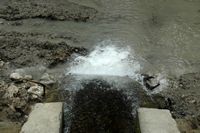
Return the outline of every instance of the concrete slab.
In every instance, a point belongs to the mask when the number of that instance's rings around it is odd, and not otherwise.
[[[169,110],[156,109],[148,108],[139,108],[138,111],[140,127],[141,133],[180,133],[180,132],[177,127],[176,121],[173,119]]]
[[[23,126],[20,133],[61,133],[62,131],[63,107],[63,103],[39,103],[35,105],[32,111],[29,116],[28,120],[27,121]]]

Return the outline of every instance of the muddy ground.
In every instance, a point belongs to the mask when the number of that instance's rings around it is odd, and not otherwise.
[[[27,93],[27,87],[31,87],[33,83],[27,80],[18,82],[12,80],[8,77],[15,69],[35,66],[40,65],[44,66],[46,69],[55,70],[56,74],[57,67],[68,62],[73,54],[87,55],[88,49],[79,45],[84,42],[83,36],[79,36],[78,33],[74,33],[71,29],[66,29],[62,32],[51,31],[51,23],[58,23],[58,25],[63,22],[63,24],[74,23],[87,23],[92,24],[105,17],[102,17],[103,13],[92,7],[81,5],[67,1],[41,0],[36,1],[34,0],[2,0],[0,3],[0,98],[0,133],[17,133],[20,129],[21,125],[26,121],[28,114],[30,110],[30,106],[37,102],[42,102],[46,99],[31,99]],[[169,88],[159,94],[153,95],[155,102],[159,108],[166,108],[170,110],[174,118],[175,118],[182,133],[200,133],[200,73],[196,72],[197,73],[189,73],[181,75],[177,77],[169,76]],[[19,89],[16,94],[12,93],[14,97],[5,97],[8,91],[8,88],[13,85]],[[152,105],[148,102],[141,105],[142,106],[151,107]],[[54,27],[55,30],[58,27]],[[23,103],[19,105],[18,103]]]

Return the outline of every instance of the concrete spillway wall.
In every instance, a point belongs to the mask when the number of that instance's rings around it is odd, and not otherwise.
[[[62,132],[62,128],[63,110],[63,103],[39,103],[34,106],[32,111],[29,116],[28,120],[23,126],[20,133],[60,133]]]

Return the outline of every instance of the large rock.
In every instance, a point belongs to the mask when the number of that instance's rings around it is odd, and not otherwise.
[[[18,73],[13,73],[10,75],[10,79],[15,80],[22,80],[23,79],[22,75],[21,75]]]
[[[51,75],[47,73],[44,73],[41,78],[40,81],[42,84],[48,85],[52,85],[56,83],[56,82],[55,78]]]
[[[41,104],[43,103],[39,103],[35,105],[32,111],[29,116],[28,120],[27,121],[23,126],[20,133],[61,133],[62,131],[62,125],[63,107],[63,103],[47,103]]]
[[[4,66],[5,62],[0,60],[0,68]]]
[[[7,89],[7,90],[4,96],[6,98],[13,98],[15,94],[17,94],[19,90],[19,88],[13,84],[11,84]]]
[[[140,108],[139,110],[138,108],[139,121],[141,133],[180,133],[178,129],[175,121],[172,117],[170,112],[169,111],[169,110],[156,109],[148,108]]]
[[[28,93],[31,94],[32,98],[33,99],[42,98],[44,94],[44,87],[37,84],[33,85],[35,86],[31,86],[28,90]]]

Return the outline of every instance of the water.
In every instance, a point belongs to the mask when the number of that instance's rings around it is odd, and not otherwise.
[[[105,124],[101,125],[105,122],[108,126],[109,121],[115,121],[115,117],[118,117],[118,124],[122,124],[121,130],[125,133],[130,130],[133,130],[135,123],[136,111],[140,104],[143,100],[141,99],[148,99],[148,102],[151,103],[151,99],[143,90],[141,85],[137,82],[127,77],[114,76],[102,75],[67,75],[63,80],[62,84],[65,91],[70,92],[70,98],[66,97],[65,111],[64,115],[65,123],[64,129],[65,133],[69,133],[73,122],[74,121],[80,125],[75,128],[73,124],[73,131],[79,130],[79,131],[83,128],[82,132],[87,132],[84,126],[90,123],[91,120],[94,120],[94,116],[96,115],[94,124],[94,130],[101,129],[103,133],[105,129]],[[129,102],[129,104],[125,102],[118,97],[119,94],[123,95]],[[123,126],[123,123],[120,123],[125,120],[129,123],[132,122],[132,125],[124,124],[127,126]],[[126,113],[121,110],[129,109],[129,117],[127,118]],[[114,123],[108,127],[109,130],[113,130]],[[119,106],[126,106],[126,108],[117,109]],[[88,133],[93,129],[91,125],[89,129],[88,128]],[[118,107],[116,104],[117,101],[121,103]],[[121,115],[119,118],[118,115],[119,112]],[[106,117],[109,117],[108,121],[107,121]],[[96,125],[100,124],[99,126],[95,127]],[[65,92],[61,93],[64,94]],[[121,114],[120,110],[122,111]],[[104,109],[104,111],[101,110]]]
[[[76,78],[80,78],[79,80],[86,79],[90,79],[101,76],[104,77],[106,76],[111,77],[111,76],[116,77],[128,77],[133,80],[138,82],[143,85],[143,79],[141,71],[142,70],[141,63],[140,61],[139,63],[139,59],[140,58],[135,55],[133,49],[131,52],[130,47],[122,47],[124,42],[108,40],[104,40],[106,41],[99,42],[95,48],[86,56],[84,56],[74,55],[72,61],[66,71],[66,75],[78,75],[82,75],[81,78],[78,76],[76,76]],[[154,81],[154,84],[160,83],[160,86],[155,89],[156,90],[150,91],[144,86],[143,88],[150,94],[157,93],[158,93],[167,88],[168,84],[167,77],[165,72],[161,72],[163,73],[156,73]],[[108,78],[105,80],[108,81]],[[72,87],[75,89],[77,88]],[[73,83],[76,84],[78,83]]]
[[[101,42],[106,40],[119,41],[124,43],[119,47],[124,48],[129,47],[131,52],[134,51],[134,56],[140,57],[139,61],[142,73],[162,73],[164,72],[168,75],[178,76],[185,73],[195,72],[199,72],[200,62],[200,55],[199,51],[200,47],[199,43],[200,37],[200,0],[122,0],[69,0],[69,1],[94,8],[99,11],[95,18],[96,20],[91,22],[83,23],[64,21],[52,21],[36,19],[32,19],[24,20],[23,25],[19,27],[10,26],[4,27],[0,26],[2,30],[9,31],[32,32],[64,35],[68,35],[78,39],[79,40],[75,43],[69,41],[68,44],[76,46],[83,46],[92,50]],[[56,2],[62,4],[66,0],[57,0]],[[42,23],[38,26],[32,26],[37,23]],[[64,41],[62,40],[56,39],[52,41]]]
[[[78,31],[84,39],[83,40],[82,45],[94,48],[101,41],[108,39],[115,40],[119,40],[125,44],[122,47],[128,47],[133,50],[135,55],[139,56],[141,60],[139,60],[143,72],[160,73],[164,71],[169,75],[173,75],[177,76],[186,73],[199,71],[200,59],[199,49],[200,49],[199,41],[200,37],[200,14],[199,10],[200,4],[200,0],[122,0],[99,0],[101,1],[93,0],[71,0],[69,1],[93,7],[97,9],[103,14],[99,15],[98,21],[94,23],[86,24],[75,25],[76,28],[71,31]]]
[[[139,78],[140,66],[139,62],[135,59],[133,51],[132,54],[127,46],[127,48],[125,48],[117,47],[115,43],[118,43],[110,40],[105,40],[107,41],[100,42],[91,53],[87,56],[79,56],[74,59],[74,61],[68,71],[67,74],[92,75],[100,75],[119,76],[128,76],[134,79],[135,79]]]
[[[200,62],[200,56],[199,51],[200,47],[199,43],[200,37],[200,14],[199,10],[200,4],[200,0],[122,0],[70,0],[70,1],[95,8],[101,13],[97,17],[97,21],[85,24],[80,24],[70,22],[64,25],[64,23],[60,29],[56,23],[56,29],[60,30],[64,27],[69,30],[78,34],[82,41],[78,45],[89,48],[91,52],[87,57],[74,57],[74,62],[70,65],[71,67],[67,70],[66,74],[79,75],[79,74],[92,76],[96,75],[127,76],[139,81],[142,77],[138,76],[142,73],[146,73],[157,76],[157,81],[160,81],[161,86],[151,93],[156,93],[161,92],[163,88],[167,88],[168,82],[167,77],[172,76],[178,76],[185,73],[195,72],[199,72]],[[74,82],[71,86],[65,88],[77,89]],[[132,91],[128,91],[127,95],[136,92],[132,88]],[[78,76],[77,82],[79,82],[83,79]],[[127,90],[128,85],[120,89]],[[117,83],[121,84],[121,79]]]

